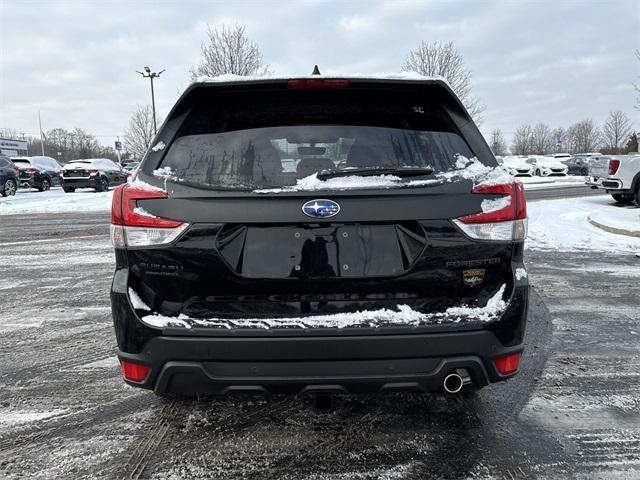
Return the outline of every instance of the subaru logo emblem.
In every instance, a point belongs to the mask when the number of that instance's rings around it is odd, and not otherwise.
[[[314,199],[303,204],[302,210],[305,215],[315,218],[327,218],[332,217],[338,214],[340,210],[339,204],[331,200],[325,199]]]

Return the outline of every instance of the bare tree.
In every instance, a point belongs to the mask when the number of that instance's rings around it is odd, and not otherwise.
[[[482,122],[482,114],[486,108],[477,97],[473,97],[471,93],[471,85],[472,73],[466,66],[462,55],[455,47],[453,42],[442,43],[437,41],[429,43],[423,41],[417,49],[410,52],[402,66],[402,71],[413,71],[426,76],[432,76],[439,75],[446,79],[478,125]]]
[[[591,119],[586,119],[572,125],[567,131],[569,148],[571,153],[580,153],[596,151],[600,147],[601,134],[599,129],[595,122]]]
[[[153,112],[151,106],[147,105],[142,106],[138,105],[136,109],[131,116],[129,123],[124,135],[124,143],[127,150],[134,158],[139,160],[143,158],[151,143],[154,137],[153,116]]]
[[[108,158],[114,160],[118,159],[115,150],[111,147],[106,147],[99,142],[95,136],[77,127],[72,130],[67,130],[63,128],[54,128],[48,131],[44,136],[44,151],[45,155],[55,158],[62,163],[66,163],[73,160],[88,158]],[[42,150],[40,137],[26,137],[28,144],[28,151],[39,156]]]
[[[532,142],[533,130],[530,125],[522,125],[516,129],[513,138],[512,148],[511,149],[513,154],[518,155],[528,155],[532,153]]]
[[[22,139],[25,137],[24,134],[21,134],[16,130],[12,128],[8,128],[0,127],[0,138],[12,139],[16,140],[18,139]]]
[[[531,137],[531,153],[541,155],[547,154],[552,152],[553,148],[552,132],[549,126],[543,123],[538,123],[533,127]]]
[[[507,154],[507,147],[504,136],[502,132],[498,127],[492,131],[490,141],[490,147],[494,155],[498,156],[502,156]]]
[[[562,127],[558,127],[553,130],[551,134],[552,140],[552,153],[563,153],[568,150],[567,139],[567,134],[566,130]]]
[[[631,121],[625,113],[620,110],[609,112],[609,115],[602,128],[602,144],[607,153],[616,154],[621,153],[632,132]]]
[[[225,74],[234,74],[244,76],[264,76],[270,74],[268,66],[263,63],[262,55],[256,43],[250,40],[247,35],[245,26],[240,25],[228,26],[224,24],[214,28],[207,24],[208,42],[201,45],[201,51],[202,59],[199,65],[190,70],[192,81],[202,76],[213,77]]]

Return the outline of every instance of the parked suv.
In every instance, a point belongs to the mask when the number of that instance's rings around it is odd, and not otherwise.
[[[68,193],[74,192],[76,188],[93,188],[97,192],[107,191],[109,187],[119,185],[127,181],[127,174],[122,167],[111,160],[107,159],[83,159],[81,160],[75,160],[65,165],[62,172],[62,183],[64,191]]]
[[[51,187],[60,185],[60,174],[62,167],[55,159],[45,156],[34,156],[30,157],[12,157],[11,160],[20,170],[19,179],[20,185],[27,188],[35,188],[41,191],[48,191]]]
[[[5,196],[11,196],[16,194],[19,182],[19,169],[5,155],[0,155],[0,195]]]
[[[469,115],[446,82],[439,79],[320,78],[245,80],[195,83],[185,91],[165,121],[132,182],[117,188],[113,195],[111,237],[117,254],[111,293],[112,313],[125,382],[163,395],[226,394],[232,392],[268,393],[381,392],[404,390],[458,392],[511,378],[519,369],[528,302],[527,275],[522,261],[527,225],[523,185],[504,173]]]

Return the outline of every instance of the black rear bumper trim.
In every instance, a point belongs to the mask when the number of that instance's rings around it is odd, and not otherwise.
[[[221,396],[236,393],[263,394],[303,394],[323,392],[348,393],[383,393],[399,391],[410,391],[427,392],[441,389],[444,378],[451,371],[458,368],[467,368],[473,384],[481,386],[487,385],[490,380],[481,360],[477,356],[449,358],[439,361],[435,369],[424,372],[393,374],[394,362],[384,362],[386,366],[380,365],[381,373],[368,375],[351,373],[350,362],[346,362],[336,371],[326,375],[280,376],[226,376],[214,374],[208,364],[200,362],[168,362],[162,369],[155,384],[154,391],[159,394],[180,394],[185,395],[206,394]],[[298,367],[313,367],[305,364],[297,364]]]
[[[453,333],[334,337],[278,337],[274,338],[184,337],[155,337],[148,341],[140,354],[118,352],[122,359],[149,364],[152,368],[146,382],[129,384],[165,394],[195,395],[199,394],[222,395],[235,392],[270,394],[300,394],[315,391],[334,391],[350,393],[377,393],[400,390],[433,391],[441,389],[443,379],[453,369],[466,367],[474,384],[481,386],[509,378],[499,374],[493,366],[492,360],[497,357],[522,351],[522,345],[504,347],[493,333],[487,330]]]

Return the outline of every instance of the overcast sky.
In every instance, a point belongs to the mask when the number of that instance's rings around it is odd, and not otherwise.
[[[42,111],[43,129],[80,127],[98,136],[102,143],[111,144],[117,135],[121,135],[136,104],[150,103],[149,83],[134,72],[148,65],[156,71],[167,68],[155,86],[159,116],[166,114],[188,82],[188,69],[198,61],[207,23],[214,25],[223,22],[245,24],[252,39],[257,42],[274,73],[285,75],[308,74],[316,62],[324,73],[366,73],[398,71],[408,52],[423,40],[454,41],[473,73],[473,91],[487,105],[481,130],[486,134],[498,126],[509,137],[519,124],[543,121],[553,126],[565,126],[589,116],[601,123],[610,110],[623,109],[640,128],[638,112],[633,110],[635,94],[632,85],[640,76],[640,64],[632,54],[640,45],[640,0],[576,1],[440,1],[412,0],[380,1],[318,0],[270,2],[228,1],[56,1],[0,0],[0,126],[35,135],[38,131],[37,112]]]

